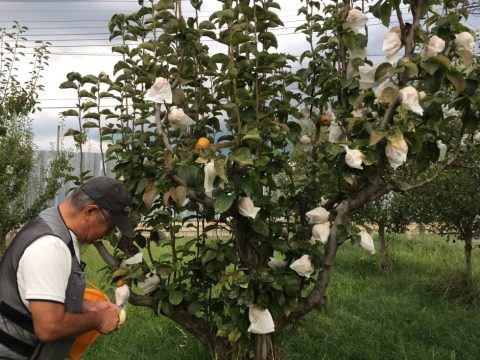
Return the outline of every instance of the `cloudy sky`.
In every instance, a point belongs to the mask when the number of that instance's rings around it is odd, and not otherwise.
[[[109,35],[107,27],[108,20],[116,13],[131,13],[138,9],[138,0],[66,0],[48,1],[44,0],[28,1],[24,0],[8,1],[0,0],[0,27],[11,28],[14,19],[29,29],[26,35],[29,41],[23,43],[27,47],[25,53],[31,54],[34,40],[44,40],[53,43],[50,47],[51,55],[48,66],[44,72],[42,82],[46,89],[40,94],[40,105],[43,111],[32,115],[36,144],[41,149],[49,149],[51,145],[56,143],[57,127],[61,124],[59,112],[74,106],[75,102],[73,90],[59,90],[59,84],[66,80],[66,73],[76,71],[83,75],[90,74],[98,75],[102,70],[111,75],[114,64],[119,60],[119,56],[111,53],[111,46],[117,42],[110,43],[108,39]],[[306,47],[303,34],[294,34],[295,27],[302,23],[297,14],[297,10],[302,0],[276,0],[283,7],[279,14],[286,27],[275,30],[279,41],[279,50],[298,56]],[[371,19],[369,23],[370,38],[368,52],[374,62],[381,53],[381,42],[386,30],[376,19]],[[217,0],[204,0],[204,9],[199,15],[205,19],[220,6]],[[187,17],[191,10],[188,1],[184,1],[184,11]],[[74,120],[70,120],[63,125],[65,129],[75,126]],[[95,142],[91,141],[89,145],[90,151],[98,151]],[[69,149],[72,145],[71,138],[65,138],[65,146]],[[213,53],[220,50],[210,49]]]

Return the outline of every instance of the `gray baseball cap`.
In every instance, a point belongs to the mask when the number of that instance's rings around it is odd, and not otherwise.
[[[113,224],[120,230],[122,234],[130,238],[134,237],[135,233],[128,217],[128,214],[132,206],[132,198],[128,190],[121,183],[114,179],[103,176],[91,178],[79,188],[101,207],[109,211]]]

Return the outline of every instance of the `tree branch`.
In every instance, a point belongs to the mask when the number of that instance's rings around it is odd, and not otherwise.
[[[414,184],[408,184],[406,183],[400,184],[395,188],[391,189],[395,191],[400,191],[404,192],[419,188],[424,186],[435,180],[444,171],[454,163],[454,162],[457,158],[457,154],[456,154],[446,162],[445,163],[435,174],[419,182]]]
[[[215,331],[210,329],[209,324],[204,320],[190,315],[186,309],[182,306],[175,306],[171,315],[162,314],[170,318],[195,336],[206,346],[212,349],[215,345]],[[136,306],[148,307],[154,310],[154,301],[152,297],[139,295],[132,292],[129,299],[129,303]],[[102,242],[96,242],[94,244],[97,250],[105,262],[114,269],[118,269],[119,261],[110,255]]]
[[[118,268],[119,264],[118,260],[111,255],[105,247],[103,243],[104,242],[99,241],[94,243],[94,245],[102,258],[110,267],[114,268]]]
[[[174,306],[171,314],[166,315],[163,311],[161,313],[181,326],[196,337],[203,344],[210,349],[214,349],[217,341],[215,334],[216,334],[216,330],[211,328],[210,324],[203,319],[190,315],[183,305]],[[139,295],[131,293],[129,300],[130,304],[137,306],[148,307],[155,311],[154,306],[154,301],[152,297]]]
[[[173,152],[173,149],[166,134],[163,130],[162,123],[161,125],[160,108],[160,104],[156,103],[155,104],[155,119],[157,134],[159,135],[163,142],[166,150],[172,152]]]

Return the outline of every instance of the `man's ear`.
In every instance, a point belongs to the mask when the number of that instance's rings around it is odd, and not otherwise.
[[[94,205],[87,205],[83,210],[84,215],[86,216],[90,216],[97,215],[95,214],[99,211],[98,206]]]

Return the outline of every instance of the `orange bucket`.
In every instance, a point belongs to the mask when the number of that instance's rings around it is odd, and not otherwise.
[[[96,339],[100,334],[97,330],[91,330],[77,337],[67,357],[73,360],[80,360],[84,353],[87,349]],[[94,302],[103,301],[110,301],[107,295],[102,291],[89,282],[87,280],[87,284],[93,288],[86,288],[84,294],[84,299]]]

